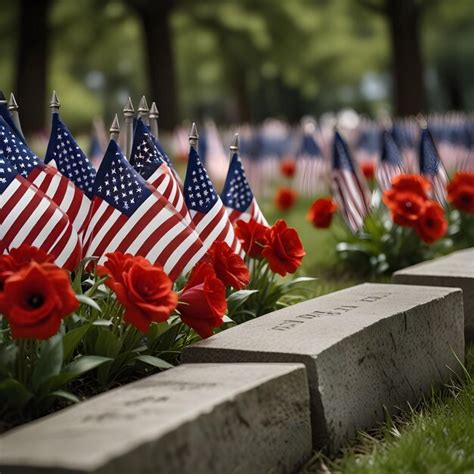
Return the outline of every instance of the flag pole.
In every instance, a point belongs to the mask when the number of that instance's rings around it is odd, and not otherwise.
[[[117,142],[119,137],[120,131],[120,126],[118,116],[116,113],[113,121],[109,130],[110,134],[110,139],[115,141]]]
[[[138,110],[137,108],[138,112],[137,118],[141,118],[146,125],[149,125],[148,115],[149,111],[148,105],[146,99],[147,98],[143,95],[139,103]]]
[[[13,92],[11,92],[10,97],[10,99],[8,105],[8,109],[11,113],[12,119],[17,129],[20,133],[22,138],[24,139],[25,138],[22,130],[18,112],[19,108]]]
[[[198,150],[198,144],[199,136],[196,125],[193,121],[189,136],[189,140],[190,146],[194,148],[197,153]]]
[[[159,112],[158,110],[155,102],[152,102],[149,112],[148,118],[149,118],[150,129],[153,136],[157,138],[158,138],[158,124]]]
[[[125,158],[129,159],[131,155],[133,140],[133,123],[134,109],[132,101],[130,96],[126,105],[123,110],[123,113],[125,125],[124,148]]]

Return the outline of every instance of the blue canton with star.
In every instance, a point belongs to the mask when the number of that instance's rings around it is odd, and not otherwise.
[[[0,193],[3,193],[12,181],[14,180],[18,173],[17,172],[13,165],[12,165],[8,161],[3,155],[0,149]]]
[[[108,202],[111,205],[129,217],[140,207],[151,194],[151,192],[143,178],[139,175],[127,161],[115,140],[111,140],[105,154],[98,172],[94,188],[94,194]]]
[[[0,119],[0,152],[17,170],[19,174],[26,178],[34,167],[41,163],[38,157],[28,148],[26,144],[19,139],[4,120],[1,116]]]
[[[137,119],[130,162],[134,168],[146,181],[156,170],[165,161],[162,155],[155,145],[153,138],[148,128],[141,119]]]
[[[51,135],[46,154],[45,161],[47,163],[54,160],[59,171],[70,180],[90,198],[92,197],[93,189],[96,173],[90,162],[78,145],[70,132],[60,118],[58,113],[54,113],[53,118]]]
[[[333,168],[341,170],[346,169],[354,172],[354,165],[350,156],[349,151],[346,144],[340,135],[336,130],[335,134],[333,152]]]
[[[190,149],[188,163],[184,185],[184,195],[186,204],[189,210],[193,210],[203,213],[207,213],[214,205],[218,200],[218,196],[208,175],[203,165],[200,160],[199,156],[193,146]]]
[[[425,175],[433,176],[438,172],[438,168],[439,158],[433,142],[433,140],[428,129],[423,129],[422,132],[420,144],[420,172]]]
[[[251,204],[254,197],[245,175],[241,161],[237,153],[234,153],[229,168],[221,198],[225,206],[233,208],[241,212],[245,212]]]
[[[382,133],[382,151],[380,160],[383,162],[389,163],[393,165],[401,165],[403,160],[400,152],[398,146],[388,131],[384,130]]]

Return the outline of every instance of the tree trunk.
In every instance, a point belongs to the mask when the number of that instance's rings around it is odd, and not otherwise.
[[[159,123],[160,129],[171,130],[178,122],[178,100],[172,36],[170,21],[172,12],[177,7],[177,2],[172,0],[127,0],[131,7],[135,9],[141,20],[143,26],[149,84],[151,96],[150,101],[156,101],[160,114]]]
[[[20,0],[18,58],[16,68],[16,94],[20,108],[22,128],[25,134],[43,131],[45,127],[47,92],[48,32],[48,16],[51,0]]]
[[[425,111],[425,95],[423,63],[422,59],[420,33],[421,10],[417,0],[386,0],[387,15],[390,31],[392,47],[392,69],[395,112],[398,116],[413,115]]]

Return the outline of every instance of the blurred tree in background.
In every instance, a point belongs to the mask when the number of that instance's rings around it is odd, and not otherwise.
[[[445,2],[433,0],[291,0],[279,2],[272,0],[85,0],[75,2],[68,0],[0,0],[0,86],[5,91],[14,90],[21,108],[23,127],[29,132],[44,129],[50,90],[56,89],[64,106],[62,115],[74,129],[88,129],[94,115],[102,115],[108,120],[123,107],[128,95],[136,99],[144,92],[150,100],[156,100],[160,111],[160,127],[169,129],[186,116],[196,119],[211,116],[222,122],[259,121],[269,116],[282,116],[293,122],[305,114],[318,114],[348,106],[372,115],[384,109],[400,115],[424,110],[467,109],[474,105],[474,37],[472,0]]]

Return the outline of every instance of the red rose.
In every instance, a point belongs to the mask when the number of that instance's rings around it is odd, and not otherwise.
[[[160,266],[152,264],[144,258],[115,252],[106,255],[108,259],[103,266],[98,266],[97,271],[99,275],[110,275],[109,279],[104,283],[116,293],[118,301],[125,307],[124,320],[142,332],[147,332],[152,322],[165,322],[177,305],[177,295],[172,289],[173,283]]]
[[[296,200],[297,196],[296,192],[289,188],[280,188],[277,192],[275,199],[275,203],[278,209],[282,211],[287,210],[293,206]]]
[[[79,307],[79,303],[71,286],[68,272],[51,263],[40,264],[32,262],[5,280],[3,296],[0,300],[0,312],[4,314],[10,326],[13,338],[47,339],[58,332],[61,321]]]
[[[326,228],[330,227],[332,220],[333,216],[337,209],[337,206],[333,199],[329,198],[320,198],[315,201],[311,206],[308,212],[307,216],[307,220],[312,223],[314,227],[319,228]]]
[[[365,160],[360,162],[360,166],[363,174],[366,179],[371,180],[374,178],[375,174],[375,165],[373,161],[369,160]]]
[[[183,289],[179,299],[178,308],[183,322],[192,328],[203,338],[207,338],[213,334],[213,329],[223,324],[223,317],[227,309],[226,296],[226,290],[224,285],[220,279],[218,279],[211,264],[204,262],[200,262],[193,270],[186,285]]]
[[[3,291],[5,280],[14,273],[18,269],[13,258],[9,255],[0,255],[0,296]]]
[[[261,253],[266,259],[272,271],[284,276],[288,273],[293,273],[298,269],[305,254],[302,244],[297,232],[294,228],[288,228],[286,222],[280,219],[276,221],[274,225],[269,229],[268,236],[268,242]]]
[[[283,159],[280,163],[280,170],[283,176],[291,178],[292,177],[293,177],[296,171],[296,163],[294,160],[290,159]]]
[[[250,273],[242,258],[238,255],[234,253],[227,243],[220,241],[215,241],[210,248],[203,260],[206,262],[211,263],[218,278],[223,282],[226,287],[232,287],[236,290],[242,289],[250,283]]]
[[[428,196],[431,190],[431,185],[429,181],[424,177],[419,175],[405,174],[401,174],[396,176],[392,180],[392,189],[401,192],[410,192],[417,195],[423,199],[428,199]]]
[[[445,235],[448,227],[448,223],[445,217],[443,208],[435,201],[428,201],[426,205],[423,213],[420,217],[417,223],[416,230],[417,233],[424,242],[428,243],[432,243]]]
[[[458,210],[469,213],[474,214],[474,172],[457,172],[452,180],[447,186],[448,196],[448,201],[454,205]]]
[[[53,262],[54,260],[53,256],[48,254],[42,249],[35,247],[33,247],[27,244],[23,244],[16,248],[10,249],[9,253],[16,263],[19,268],[28,264],[31,262],[44,263],[49,262]]]
[[[386,190],[383,195],[383,201],[387,207],[391,210],[392,218],[396,224],[407,227],[414,227],[418,220],[425,210],[427,200],[412,192],[401,192],[393,189]]]
[[[236,235],[239,239],[247,255],[251,258],[262,258],[262,251],[268,240],[267,238],[269,227],[266,226],[259,223],[252,218],[248,223],[241,220],[237,221],[235,231]]]

